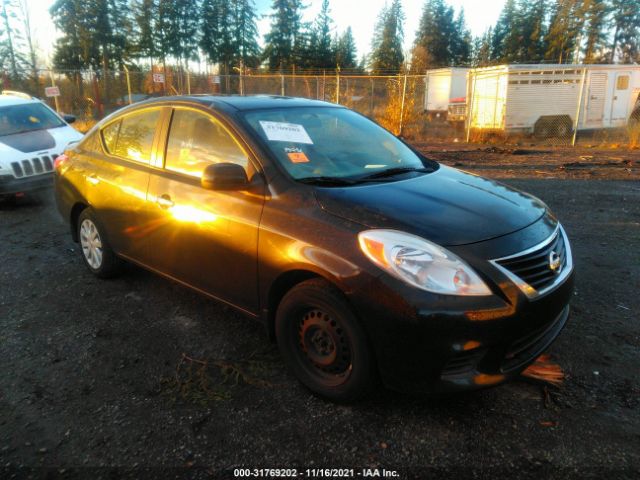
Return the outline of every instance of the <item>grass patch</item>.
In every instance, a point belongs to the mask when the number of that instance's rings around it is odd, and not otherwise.
[[[236,361],[224,359],[197,359],[183,353],[177,364],[174,375],[160,377],[160,394],[164,396],[174,405],[179,402],[189,403],[206,406],[216,402],[232,399],[232,390],[242,384],[260,388],[270,388],[276,385],[271,380],[281,362],[278,355],[272,351],[266,352],[260,352],[256,351],[244,359]]]

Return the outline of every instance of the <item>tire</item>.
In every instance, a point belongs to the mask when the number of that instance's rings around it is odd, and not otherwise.
[[[301,283],[292,288],[283,298],[277,310],[275,329],[278,347],[285,362],[302,384],[317,395],[338,402],[352,402],[361,398],[372,389],[376,382],[376,372],[374,359],[365,333],[341,292],[323,279],[313,279]]]
[[[573,134],[573,127],[570,122],[571,121],[561,120],[556,127],[555,136],[563,139],[567,138]]]
[[[546,119],[539,119],[536,123],[534,127],[534,136],[540,139],[547,139],[553,136],[553,131],[551,123]]]
[[[121,272],[123,261],[113,252],[105,235],[104,230],[100,225],[96,218],[95,212],[90,207],[83,210],[79,216],[77,225],[78,233],[78,238],[81,248],[81,254],[85,264],[90,271],[99,278],[113,278]]]

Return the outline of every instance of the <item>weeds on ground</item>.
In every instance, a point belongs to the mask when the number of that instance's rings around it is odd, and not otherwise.
[[[417,80],[413,77],[406,80],[406,89],[405,91],[404,79],[401,75],[396,78],[387,81],[388,102],[381,117],[376,116],[376,119],[382,126],[396,135],[400,134],[400,126],[414,123],[418,114],[415,107],[415,93],[417,86],[416,84]],[[404,93],[404,107],[403,104],[403,91]]]
[[[279,362],[277,355],[270,352],[266,353],[256,351],[245,359],[234,361],[223,359],[196,359],[183,353],[177,364],[174,375],[160,377],[160,394],[168,398],[172,405],[180,401],[206,406],[214,402],[227,400],[232,398],[232,390],[240,384],[263,388],[269,388],[275,385],[267,379],[272,377]]]

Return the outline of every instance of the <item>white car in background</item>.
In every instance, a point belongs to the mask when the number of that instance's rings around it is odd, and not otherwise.
[[[3,91],[0,97],[0,198],[40,189],[52,186],[52,182],[55,159],[66,149],[69,144],[80,140],[84,136],[68,124],[75,121],[75,117],[71,115],[61,116],[40,100],[20,92]]]

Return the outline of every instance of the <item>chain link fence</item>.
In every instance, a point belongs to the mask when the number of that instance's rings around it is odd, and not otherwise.
[[[496,143],[544,145],[603,144],[637,146],[640,138],[640,66],[508,65],[475,69],[453,67],[431,70],[424,75],[397,75],[391,76],[345,75],[335,72],[310,75],[276,74],[215,75],[168,67],[150,70],[96,71],[46,71],[28,72],[16,79],[4,73],[2,78],[3,90],[18,90],[43,99],[55,110],[76,115],[78,129],[87,130],[94,123],[110,113],[128,104],[159,96],[193,94],[265,94],[303,97],[342,104],[373,119],[394,133],[416,141]],[[56,86],[60,96],[45,97],[45,87]]]

